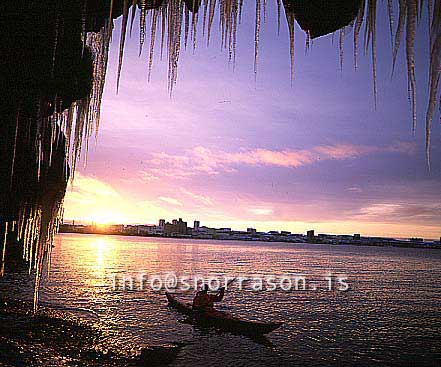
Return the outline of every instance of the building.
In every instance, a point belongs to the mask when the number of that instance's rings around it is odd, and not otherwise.
[[[257,232],[255,228],[247,228],[247,233],[252,234],[256,234],[256,232]]]
[[[187,227],[187,222],[184,222],[181,217],[179,220],[174,219],[171,223],[165,223],[163,233],[166,235],[187,235],[188,230]]]
[[[164,228],[166,221],[165,223],[165,219],[159,219],[159,227]]]
[[[124,234],[129,235],[138,235],[139,233],[139,226],[137,225],[125,225],[124,228]]]
[[[193,230],[197,232],[198,230],[199,232],[200,225],[200,221],[196,220],[194,222]]]
[[[311,230],[307,231],[307,241],[310,242],[314,242],[315,240],[315,234],[314,230]]]
[[[139,225],[138,228],[138,234],[141,235],[159,235],[163,233],[163,228],[159,226],[153,225]]]

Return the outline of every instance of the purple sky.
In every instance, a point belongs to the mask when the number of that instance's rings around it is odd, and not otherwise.
[[[353,31],[347,31],[343,69],[340,73],[337,33],[333,45],[329,36],[314,40],[312,47],[305,55],[305,37],[300,28],[296,29],[295,77],[291,88],[288,36],[284,13],[278,37],[275,4],[268,3],[266,24],[262,24],[257,82],[254,81],[254,2],[245,2],[243,23],[239,26],[235,69],[228,61],[228,52],[221,50],[216,17],[209,49],[200,29],[195,52],[191,47],[181,51],[178,80],[171,99],[167,91],[167,59],[159,60],[159,48],[156,48],[151,82],[147,82],[149,38],[145,43],[142,55],[138,57],[138,26],[132,38],[127,38],[119,93],[115,94],[120,28],[120,19],[116,23],[110,54],[98,142],[89,151],[87,168],[79,167],[74,186],[65,199],[65,219],[106,222],[156,223],[158,218],[182,217],[190,222],[199,218],[203,225],[228,226],[241,230],[251,225],[259,230],[282,229],[299,232],[314,228],[318,232],[350,233],[359,232],[366,235],[423,236],[437,239],[441,234],[441,128],[436,115],[432,133],[432,172],[427,174],[424,149],[424,118],[427,101],[428,39],[426,13],[420,22],[416,42],[416,70],[418,94],[418,124],[415,137],[411,130],[411,114],[407,96],[407,77],[404,46],[400,51],[394,76],[391,80],[391,44],[384,3],[379,3],[378,20],[378,108],[374,110],[372,87],[371,57],[359,51],[359,70],[353,71]]]

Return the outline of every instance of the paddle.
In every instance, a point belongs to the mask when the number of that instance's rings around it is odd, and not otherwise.
[[[224,287],[220,287],[218,291],[218,294],[221,290],[225,291],[229,286],[231,284],[236,280],[236,277],[234,277],[234,278],[228,281]]]
[[[234,278],[227,282],[228,283],[224,286],[226,287],[220,287],[222,288],[227,289],[229,285],[233,283],[237,278],[235,276]]]

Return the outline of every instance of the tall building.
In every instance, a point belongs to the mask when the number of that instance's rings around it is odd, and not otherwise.
[[[194,222],[193,230],[195,231],[199,231],[200,225],[200,221],[196,220]]]
[[[159,227],[164,228],[165,224],[165,219],[159,219]]]
[[[177,233],[180,234],[187,234],[187,222],[185,222],[181,219],[183,218],[179,218],[178,222],[177,223]]]
[[[314,230],[311,230],[307,231],[307,241],[310,242],[314,242],[315,240],[315,234]]]
[[[167,235],[171,235],[175,234],[180,235],[186,235],[187,233],[187,222],[184,222],[180,217],[179,220],[174,219],[171,223],[165,223],[164,228],[164,234]]]

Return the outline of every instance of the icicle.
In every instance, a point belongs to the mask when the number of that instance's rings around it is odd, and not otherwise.
[[[203,21],[203,25],[202,29],[203,33],[203,38],[205,35],[206,22],[208,7],[208,0],[204,0],[204,6]]]
[[[376,4],[376,0],[368,0],[368,12],[365,33],[365,51],[366,51],[370,42],[371,46],[372,62],[373,86],[374,103],[374,107],[376,110],[377,102],[377,83],[376,60]]]
[[[184,13],[184,49],[188,48],[187,47],[188,36],[189,30],[189,10],[187,9],[185,9]]]
[[[59,32],[60,11],[57,6],[57,12],[55,24],[55,34],[53,47],[52,54],[52,61],[51,76],[53,79],[54,75],[55,67],[57,48],[58,50]]]
[[[53,147],[54,135],[55,125],[54,127],[53,119],[51,118],[49,118],[49,120],[51,124],[51,133],[50,144],[49,161],[49,166],[51,166],[52,162]]]
[[[141,0],[141,5],[140,24],[140,38],[139,51],[139,55],[141,55],[143,46],[145,39],[145,27],[146,19],[145,21],[146,15],[146,0]]]
[[[221,0],[219,4],[219,29],[221,36],[221,49],[222,49],[227,46],[225,46],[225,39],[226,35],[225,28],[225,1],[227,0]]]
[[[177,70],[180,51],[181,30],[182,22],[182,14],[184,10],[184,4],[178,0],[170,0],[168,8],[168,41],[169,61],[168,84],[168,89],[171,97],[173,89],[177,79]]]
[[[260,0],[256,0],[256,5],[255,36],[255,43],[254,64],[254,74],[255,82],[257,78],[258,58],[259,45],[260,27],[260,17],[261,7]]]
[[[210,42],[211,30],[215,12],[216,0],[210,0],[209,11],[208,31],[207,40],[207,45],[208,47]]]
[[[237,1],[233,4],[235,4],[233,13],[233,31],[232,29],[233,37],[233,42],[232,40],[233,46],[233,71],[235,67],[236,57],[236,50],[237,36],[238,16],[238,10]]]
[[[294,76],[294,68],[295,46],[295,17],[294,13],[290,11],[285,12],[286,16],[288,25],[290,41],[289,40],[290,48],[290,58],[291,72],[290,76],[291,80],[291,85],[292,87]]]
[[[404,31],[406,15],[406,9],[407,11],[405,0],[399,0],[400,7],[399,12],[399,17],[396,34],[395,35],[395,39],[393,52],[393,56],[392,75],[393,75],[395,67],[396,59],[400,45],[402,37]]]
[[[280,25],[281,9],[281,0],[277,0],[277,33],[279,36],[280,32]]]
[[[394,20],[393,5],[393,0],[388,0],[388,9],[389,23],[390,31],[391,41],[392,49],[394,44],[393,35]]]
[[[340,68],[341,74],[343,71],[344,51],[344,43],[345,29],[344,27],[340,30],[339,45],[340,64]]]
[[[17,142],[17,137],[19,128],[20,114],[20,108],[19,108],[16,115],[16,122],[14,139],[13,152],[11,164],[10,184],[10,191],[12,190],[13,182],[14,170],[16,154]]]
[[[308,53],[310,46],[311,39],[310,32],[308,29],[305,33],[305,56]]]
[[[42,151],[41,136],[38,136],[37,139],[37,176],[38,182],[40,179],[41,169],[42,155]]]
[[[111,30],[113,29],[113,20],[112,16],[113,14],[114,0],[110,0],[109,16],[108,25],[108,29]],[[109,40],[110,40],[112,32],[110,31],[108,34]]]
[[[432,0],[428,0],[427,2],[428,18],[428,26],[430,30],[432,23]]]
[[[148,82],[150,82],[154,53],[155,40],[156,28],[157,19],[158,13],[155,11],[153,14],[152,26],[151,31],[151,41],[150,48],[149,61],[148,78]]]
[[[166,8],[164,7],[161,12],[162,27],[161,28],[161,43],[160,58],[162,61],[163,55],[163,48],[166,30],[166,25],[167,15]]]
[[[372,26],[371,24],[372,40],[371,48],[372,56],[372,62],[373,82],[374,104],[375,111],[377,108],[377,71],[376,67],[377,63],[376,46],[376,0],[371,0],[372,2],[371,8],[372,13],[371,17]]]
[[[267,0],[263,0],[264,17],[264,25],[266,22],[266,12],[267,4]]]
[[[89,0],[84,0],[82,11],[82,15],[81,13],[82,18],[81,22],[82,28],[82,55],[81,57],[85,56],[84,55],[84,51],[86,43],[86,24],[87,6],[87,1]]]
[[[419,0],[419,4],[417,1],[416,4],[416,15],[418,22],[422,16],[423,11],[423,7],[425,0]]]
[[[416,128],[416,89],[415,66],[415,59],[414,48],[416,27],[417,15],[417,5],[416,0],[407,0],[407,17],[406,40],[406,49],[407,61],[409,94],[409,98],[411,103],[413,120],[412,127],[413,134],[415,134]]]
[[[432,23],[430,31],[430,50],[429,83],[429,98],[426,116],[426,159],[428,171],[430,172],[430,164],[431,126],[433,117],[435,110],[437,96],[441,71],[441,2],[436,0],[433,9]]]
[[[5,225],[5,232],[3,241],[2,256],[2,265],[0,271],[0,277],[3,277],[4,275],[5,262],[6,250],[7,241],[8,231],[8,222],[6,222]]]
[[[131,20],[130,25],[130,37],[132,36],[132,32],[135,16],[136,12],[136,8],[137,0],[132,0]]]
[[[193,54],[195,50],[197,43],[197,24],[198,16],[196,12],[194,11],[192,14],[192,30],[193,48]]]
[[[118,94],[121,71],[123,60],[123,56],[125,40],[127,24],[128,20],[128,12],[129,2],[128,0],[124,0],[123,17],[121,29],[121,37],[120,42],[119,59],[117,77],[117,92]]]

